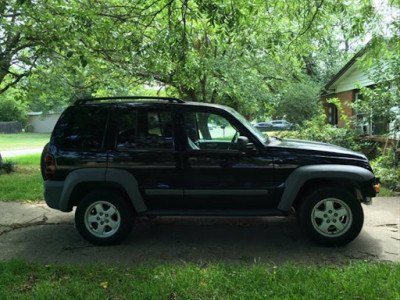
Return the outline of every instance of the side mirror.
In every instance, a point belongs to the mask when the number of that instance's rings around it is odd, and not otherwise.
[[[253,143],[250,143],[248,138],[244,136],[239,136],[237,140],[237,149],[243,152],[249,153],[255,150],[254,145]]]

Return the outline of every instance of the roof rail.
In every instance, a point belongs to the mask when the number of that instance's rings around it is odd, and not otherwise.
[[[146,100],[152,100],[150,99],[157,100],[161,100],[168,101],[171,103],[186,103],[182,100],[177,98],[171,97],[148,96],[116,96],[114,97],[108,97],[88,98],[82,99],[75,101],[74,105],[80,105],[85,104],[89,102],[99,101],[106,100],[141,100],[139,99]]]

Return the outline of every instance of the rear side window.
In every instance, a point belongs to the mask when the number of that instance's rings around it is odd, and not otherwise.
[[[171,111],[155,111],[142,111],[140,115],[141,121],[138,127],[138,147],[145,149],[173,149],[173,139],[172,120]]]
[[[113,113],[111,125],[116,128],[115,141],[115,148],[118,150],[153,149],[173,149],[173,141],[172,118],[170,111],[160,110],[134,110],[126,109]]]
[[[98,150],[102,147],[107,117],[107,111],[103,109],[94,107],[75,107],[66,111],[59,120],[53,134],[54,139],[57,146],[62,149],[69,150],[83,151],[92,150]]]
[[[137,131],[137,120],[136,111],[127,110],[118,113],[118,114],[113,116],[113,123],[117,123],[116,145],[116,149],[133,149],[137,147],[137,137],[136,139]]]

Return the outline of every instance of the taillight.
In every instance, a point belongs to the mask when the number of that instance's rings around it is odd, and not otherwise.
[[[56,171],[56,161],[53,155],[47,153],[44,159],[45,165],[45,175],[48,180],[54,179]]]

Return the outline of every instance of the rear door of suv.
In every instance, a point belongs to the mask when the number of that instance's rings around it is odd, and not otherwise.
[[[175,148],[174,121],[172,107],[168,105],[145,105],[123,104],[125,105],[116,106],[111,113],[111,118],[109,124],[109,134],[108,138],[110,146],[108,167],[123,169],[131,173],[138,183],[140,191],[149,210],[162,210],[183,209],[183,194],[181,174],[178,171],[180,161]]]

